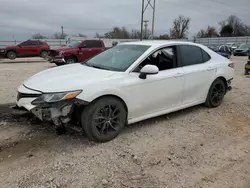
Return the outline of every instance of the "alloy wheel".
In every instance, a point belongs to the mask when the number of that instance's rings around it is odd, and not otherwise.
[[[93,121],[94,126],[100,135],[107,135],[112,134],[117,131],[119,130],[119,126],[121,125],[121,113],[117,106],[113,105],[107,105],[98,111],[94,117],[94,123]]]
[[[211,100],[212,104],[216,106],[220,104],[222,101],[225,94],[225,89],[223,85],[219,83],[217,84],[215,84],[212,90],[211,96]]]

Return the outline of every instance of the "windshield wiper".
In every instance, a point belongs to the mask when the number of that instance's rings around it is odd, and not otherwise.
[[[106,68],[96,65],[92,65],[91,67],[104,70],[111,70],[107,68]]]
[[[89,67],[92,67],[92,65],[88,64],[90,63],[84,62],[82,64]]]

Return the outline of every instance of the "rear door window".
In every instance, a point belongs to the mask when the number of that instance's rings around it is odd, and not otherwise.
[[[24,46],[31,46],[31,41],[26,41],[24,42],[23,42],[19,45]]]
[[[33,46],[35,46],[40,45],[39,41],[30,41],[30,45]]]
[[[85,46],[87,47],[85,48],[101,48],[102,46],[102,45],[101,41],[92,41],[88,40],[90,41],[84,41],[82,45]]]
[[[186,45],[181,45],[179,46],[180,48],[182,63],[183,66],[187,66],[194,65],[204,63],[202,52],[201,48],[197,47],[198,46]]]

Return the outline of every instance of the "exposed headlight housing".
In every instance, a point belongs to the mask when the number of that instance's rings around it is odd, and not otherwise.
[[[76,91],[63,92],[55,93],[49,93],[43,94],[37,98],[33,101],[32,102],[33,105],[43,104],[44,103],[48,103],[59,102],[59,101],[72,99],[79,95],[82,91],[83,90],[80,90]]]
[[[63,55],[64,53],[65,52],[61,51],[60,50],[59,55]]]

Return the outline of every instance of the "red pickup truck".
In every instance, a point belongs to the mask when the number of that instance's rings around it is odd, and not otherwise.
[[[93,39],[95,40],[86,40],[69,44],[68,47],[54,49],[54,50],[50,49],[48,56],[48,61],[57,65],[61,65],[79,62],[82,62],[92,57],[105,50],[105,46],[103,41],[98,39],[98,40]]]
[[[47,43],[39,40],[28,40],[14,46],[7,46],[4,48],[0,48],[0,56],[13,60],[18,57],[41,57],[46,58],[50,47]]]

